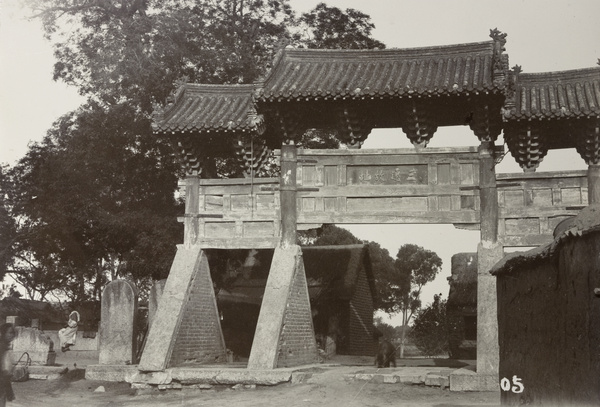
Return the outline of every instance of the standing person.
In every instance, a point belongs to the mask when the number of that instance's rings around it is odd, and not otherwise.
[[[77,330],[78,325],[80,321],[80,314],[76,311],[72,311],[69,316],[67,327],[61,329],[58,333],[59,338],[62,352],[68,351],[71,346],[75,345],[76,336]]]
[[[9,323],[0,325],[0,407],[4,407],[7,401],[12,401],[15,397],[12,388],[11,381],[13,366],[12,360],[8,351],[10,344],[15,337],[15,330],[13,324]]]

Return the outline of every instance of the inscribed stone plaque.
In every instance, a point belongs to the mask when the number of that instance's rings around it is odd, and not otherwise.
[[[257,210],[262,210],[273,209],[276,207],[275,203],[274,194],[256,194],[256,202]]]
[[[251,197],[247,194],[231,194],[231,211],[246,211],[250,210],[251,206]]]
[[[392,185],[415,184],[428,184],[428,172],[427,165],[400,165],[398,166],[347,166],[347,185],[354,185],[361,184],[370,185]]]
[[[547,207],[552,206],[552,190],[549,188],[545,188],[543,189],[536,189],[532,190],[532,205],[534,206]]]
[[[205,231],[206,237],[219,238],[231,238],[235,236],[235,222],[206,222],[205,227]]]
[[[507,236],[531,235],[535,235],[540,233],[540,222],[538,218],[522,218],[518,219],[505,219],[505,232]]]
[[[135,318],[137,311],[137,291],[134,284],[125,280],[116,280],[109,283],[105,288],[102,295],[101,312],[101,321],[99,339],[99,364],[103,365],[114,364],[122,365],[136,363],[135,358],[135,340],[137,333],[135,329]]]
[[[577,205],[582,203],[582,194],[580,188],[562,188],[561,191],[562,199],[562,203],[566,205]]]
[[[217,195],[205,195],[205,209],[208,210],[222,210],[223,208],[223,196]]]
[[[377,212],[394,210],[401,211],[424,211],[428,210],[428,201],[427,197],[386,197],[382,198],[347,198],[347,211]]]
[[[270,221],[266,222],[244,222],[243,226],[244,228],[243,235],[247,237],[270,237],[274,235],[274,227],[273,222]]]

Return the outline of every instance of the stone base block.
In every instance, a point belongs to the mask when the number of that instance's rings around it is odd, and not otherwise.
[[[227,369],[205,369],[183,368],[172,368],[171,372],[173,380],[188,384],[204,383],[216,385],[252,384],[261,385],[275,385],[291,381],[292,377],[293,369],[285,369],[287,368],[268,370]]]
[[[497,374],[490,375],[478,374],[470,370],[464,369],[459,369],[450,374],[450,391],[500,391],[498,376]]]
[[[308,372],[293,372],[291,378],[291,383],[293,384],[297,384],[306,383],[312,378],[313,374],[314,373]]]
[[[95,380],[117,382],[126,382],[127,377],[137,373],[138,369],[137,365],[87,365],[85,377],[88,380]]]
[[[54,380],[59,379],[68,372],[68,368],[63,366],[37,366],[33,365],[27,367],[29,379],[34,380]]]

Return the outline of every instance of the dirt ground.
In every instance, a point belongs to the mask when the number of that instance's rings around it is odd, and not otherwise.
[[[12,384],[17,398],[6,406],[13,407],[30,407],[42,406],[46,407],[79,406],[85,407],[108,406],[206,406],[217,407],[276,406],[342,406],[346,407],[413,406],[449,407],[454,406],[499,406],[500,397],[498,392],[451,392],[447,389],[399,384],[387,384],[345,379],[344,375],[356,370],[355,367],[340,366],[328,368],[316,368],[313,376],[307,383],[297,384],[288,383],[275,386],[263,386],[234,390],[229,386],[221,386],[206,390],[172,390],[161,392],[155,391],[148,394],[138,394],[126,383],[117,383],[85,380],[85,371],[81,369],[72,369],[59,380],[32,380]],[[105,392],[95,392],[100,386],[104,386]]]

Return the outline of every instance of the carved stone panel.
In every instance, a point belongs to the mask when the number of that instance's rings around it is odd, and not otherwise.
[[[399,165],[397,166],[348,166],[346,170],[347,180],[347,185],[361,185],[365,184],[374,185],[390,185],[413,184],[418,184],[423,185],[428,184],[428,169],[427,165]]]

